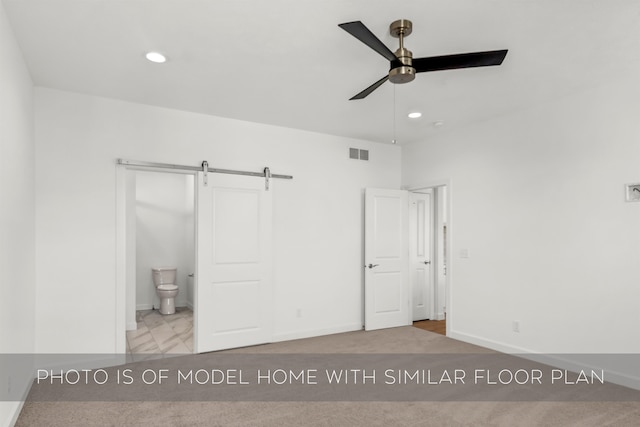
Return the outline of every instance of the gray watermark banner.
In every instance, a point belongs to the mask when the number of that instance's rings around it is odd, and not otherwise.
[[[209,353],[175,357],[147,355],[148,360],[95,369],[82,368],[82,355],[37,355],[37,368],[33,368],[34,379],[28,399],[32,401],[640,401],[640,391],[610,383],[608,376],[640,373],[640,355],[569,355],[547,356],[576,361],[587,368],[563,369],[532,361],[524,357],[497,353],[465,354],[268,354]],[[18,366],[24,369],[25,355],[0,355],[3,368]],[[100,359],[99,355],[89,355],[94,359]]]

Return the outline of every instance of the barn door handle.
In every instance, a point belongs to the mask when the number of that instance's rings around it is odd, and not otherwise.
[[[379,265],[380,264],[370,264],[367,266],[370,270],[371,269]]]

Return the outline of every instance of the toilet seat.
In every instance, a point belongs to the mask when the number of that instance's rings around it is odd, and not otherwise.
[[[173,291],[178,290],[178,286],[173,284],[162,284],[164,285],[159,285],[157,286],[157,290],[162,291]]]

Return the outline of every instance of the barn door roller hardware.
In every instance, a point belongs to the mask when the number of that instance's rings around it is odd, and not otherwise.
[[[208,184],[208,163],[206,160],[202,162],[203,179],[204,185],[205,186],[209,185]]]
[[[265,167],[262,172],[243,171],[217,168],[211,168],[206,160],[201,163],[201,166],[193,166],[170,164],[149,162],[118,159],[117,164],[145,169],[150,168],[164,169],[188,172],[203,172],[203,176],[204,186],[208,185],[208,173],[218,173],[240,175],[260,177],[265,178],[265,189],[269,191],[270,181],[272,178],[281,179],[293,179],[293,176],[289,175],[277,174],[272,173],[269,167]]]

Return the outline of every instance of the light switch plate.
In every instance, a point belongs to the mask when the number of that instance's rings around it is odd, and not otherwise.
[[[631,202],[636,202],[640,201],[640,184],[627,184],[626,187],[626,201]]]

